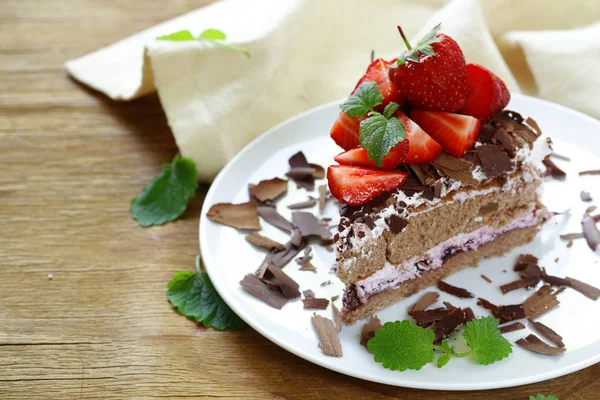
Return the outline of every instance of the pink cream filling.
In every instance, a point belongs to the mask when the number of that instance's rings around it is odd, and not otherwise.
[[[369,297],[389,289],[394,289],[404,282],[417,277],[424,271],[440,268],[448,256],[460,252],[476,250],[483,245],[494,240],[503,234],[511,230],[533,226],[546,216],[547,212],[544,207],[543,209],[535,209],[515,219],[503,227],[495,229],[488,226],[484,226],[469,233],[462,233],[441,243],[423,254],[422,256],[413,258],[404,264],[397,266],[387,262],[384,267],[367,278],[355,283],[357,295],[362,304],[367,303]]]

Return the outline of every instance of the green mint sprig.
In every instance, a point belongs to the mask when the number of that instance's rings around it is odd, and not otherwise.
[[[538,393],[537,396],[529,396],[529,400],[559,400],[556,396],[552,395],[546,396],[543,395]]]
[[[437,362],[438,369],[447,364],[452,356],[461,358],[473,355],[478,364],[487,365],[505,358],[512,353],[512,346],[500,333],[497,321],[491,316],[477,319],[467,322],[463,335],[471,349],[464,353],[457,353],[446,339],[439,346],[434,344],[435,338],[434,332],[420,327],[408,320],[387,323],[381,328],[376,331],[375,335],[367,344],[368,349],[374,356],[375,361],[380,363],[386,368],[393,370],[404,371],[408,369],[419,370],[425,365],[433,361],[435,357],[435,351],[441,352]]]
[[[435,53],[432,46],[435,43],[439,42],[443,39],[435,36],[441,27],[441,23],[439,23],[419,41],[415,47],[411,46],[400,26],[398,28],[400,34],[408,50],[397,59],[397,65],[400,66],[404,64],[408,61],[416,62],[416,63],[420,62],[420,55],[433,56]]]
[[[361,118],[367,115],[365,119],[360,122],[360,141],[363,148],[367,150],[368,157],[375,162],[377,166],[383,165],[383,158],[389,153],[390,149],[406,139],[404,126],[400,120],[393,116],[400,107],[397,103],[392,102],[387,105],[382,113],[374,111],[374,107],[382,104],[383,97],[376,83],[374,82],[365,82],[360,85],[352,96],[349,97],[340,107],[342,111],[353,117]]]
[[[172,162],[163,164],[163,171],[149,183],[140,194],[131,201],[130,212],[133,218],[143,227],[154,225],[161,225],[169,221],[173,221],[185,212],[188,202],[194,196],[198,186],[197,181],[198,172],[193,161],[182,157],[176,157]]]
[[[157,37],[156,40],[177,41],[193,41],[191,40],[207,41],[212,43],[217,46],[228,49],[240,52],[250,58],[250,54],[249,50],[241,46],[224,42],[227,38],[224,32],[210,27],[198,35],[198,37],[194,37],[189,30],[184,30],[162,36]]]
[[[182,272],[175,274],[171,281],[168,283],[166,296],[171,305],[176,308],[179,313],[194,321],[203,324],[206,329],[212,327],[218,330],[223,330],[227,328],[234,330],[240,330],[246,327],[245,322],[232,311],[219,295],[213,285],[206,271],[200,269],[200,257],[196,257],[196,272]]]

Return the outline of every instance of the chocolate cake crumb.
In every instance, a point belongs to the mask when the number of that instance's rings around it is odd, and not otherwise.
[[[474,296],[473,294],[465,289],[454,286],[447,283],[443,281],[439,281],[437,287],[441,290],[447,293],[457,297],[460,298],[473,298]]]
[[[544,337],[548,340],[552,342],[557,346],[561,348],[565,347],[562,337],[553,330],[547,326],[540,322],[529,320],[529,323]]]
[[[363,327],[361,333],[360,344],[366,347],[369,340],[375,336],[376,330],[382,328],[382,324],[378,317],[375,315],[370,317],[367,323]]]
[[[568,286],[577,291],[581,293],[587,297],[595,301],[600,297],[600,289],[586,283],[585,283],[573,278],[565,277],[568,282]]]
[[[526,316],[533,320],[550,311],[559,305],[559,302],[554,293],[550,285],[543,285],[538,291],[533,294],[523,302],[522,306]]]
[[[588,214],[584,214],[582,221],[582,226],[583,234],[585,238],[588,245],[592,251],[596,251],[600,242],[600,231],[596,225],[596,221]]]
[[[516,322],[511,324],[500,326],[499,329],[502,334],[511,332],[519,330],[525,329],[525,325],[520,322]]]
[[[492,280],[485,275],[482,274],[481,277],[483,279],[489,283],[492,283]]]
[[[274,308],[280,309],[287,303],[288,299],[280,292],[275,290],[271,290],[266,284],[253,274],[247,274],[240,282],[240,284],[245,291]]]
[[[239,204],[225,203],[217,203],[212,206],[207,213],[207,217],[213,221],[225,225],[239,229],[252,230],[260,230],[261,228],[258,211],[257,210],[257,203],[254,199],[248,202]]]
[[[324,310],[328,307],[329,303],[329,300],[324,298],[319,298],[312,297],[308,298],[302,299],[304,309],[317,309]]]
[[[582,190],[580,193],[580,197],[582,201],[586,202],[590,202],[594,200],[593,199],[590,194],[591,193]]]
[[[419,311],[423,311],[436,302],[440,295],[436,292],[425,292],[422,296],[417,302],[408,309],[408,313],[409,315],[415,312]]]
[[[244,237],[246,240],[255,246],[269,250],[276,251],[280,251],[285,250],[286,246],[276,241],[261,235],[256,232],[254,232]]]
[[[258,206],[258,213],[265,221],[273,226],[283,230],[287,232],[291,232],[293,227],[290,221],[286,219],[278,213],[275,207],[265,206]]]
[[[550,346],[534,335],[530,333],[526,338],[522,338],[516,341],[517,345],[527,350],[541,354],[546,355],[560,355],[564,353],[567,349]]]
[[[360,307],[360,302],[357,293],[355,285],[352,285],[344,292],[342,302],[343,303],[344,311],[354,311]]]
[[[310,319],[319,339],[319,347],[325,355],[336,357],[343,357],[342,349],[338,333],[333,323],[330,319],[314,314]]]
[[[282,195],[287,192],[288,186],[288,181],[276,177],[272,179],[260,181],[257,185],[249,185],[249,193],[251,197],[261,202],[269,200],[273,201]]]
[[[579,172],[579,175],[600,175],[600,170],[585,170],[587,171],[583,171]]]
[[[288,209],[293,209],[291,210],[310,208],[316,205],[318,203],[317,202],[314,198],[310,197],[309,198],[309,199],[305,201],[292,204],[288,205]]]
[[[569,241],[566,246],[567,248],[571,248],[573,245],[573,241]]]

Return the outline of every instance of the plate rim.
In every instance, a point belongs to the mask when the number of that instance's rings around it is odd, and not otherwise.
[[[216,290],[231,309],[251,327],[273,343],[289,352],[310,362],[341,374],[368,381],[400,387],[427,390],[440,390],[463,391],[499,389],[537,383],[569,374],[588,367],[600,362],[600,353],[571,365],[538,375],[515,379],[485,383],[464,383],[454,384],[430,382],[425,387],[420,380],[414,383],[406,380],[400,382],[388,379],[374,379],[362,376],[357,372],[345,370],[326,361],[326,359],[316,357],[300,348],[289,345],[277,335],[274,335],[246,314],[244,310],[230,305],[219,286],[211,279]],[[201,256],[203,248],[208,248],[207,240],[203,234],[203,226],[207,226],[208,219],[206,215],[212,203],[209,201],[214,195],[225,176],[238,160],[262,141],[269,137],[287,125],[307,116],[345,101],[341,99],[328,102],[296,114],[269,129],[255,138],[241,149],[219,172],[205,196],[199,220],[198,236]],[[547,100],[518,93],[513,93],[511,98],[520,98],[524,100],[540,103],[544,106],[554,108],[586,120],[600,128],[600,121],[584,113]],[[203,258],[203,263],[209,276],[211,269]]]

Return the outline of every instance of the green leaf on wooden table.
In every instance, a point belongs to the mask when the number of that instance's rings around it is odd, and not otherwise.
[[[552,395],[546,396],[543,395],[538,393],[537,396],[529,396],[529,400],[559,400],[556,396]]]
[[[194,197],[197,187],[197,170],[193,161],[187,158],[177,157],[170,163],[163,164],[163,171],[150,182],[138,196],[131,201],[130,208],[131,215],[142,226],[161,225],[169,221],[173,221],[183,214],[190,199]]]
[[[223,330],[227,328],[234,330],[240,330],[246,327],[245,322],[232,311],[219,295],[210,280],[206,271],[202,270],[197,272],[180,272],[175,275],[169,283],[166,295],[168,300],[177,310],[181,314],[196,322],[201,323],[207,328],[212,327],[218,330]]]

